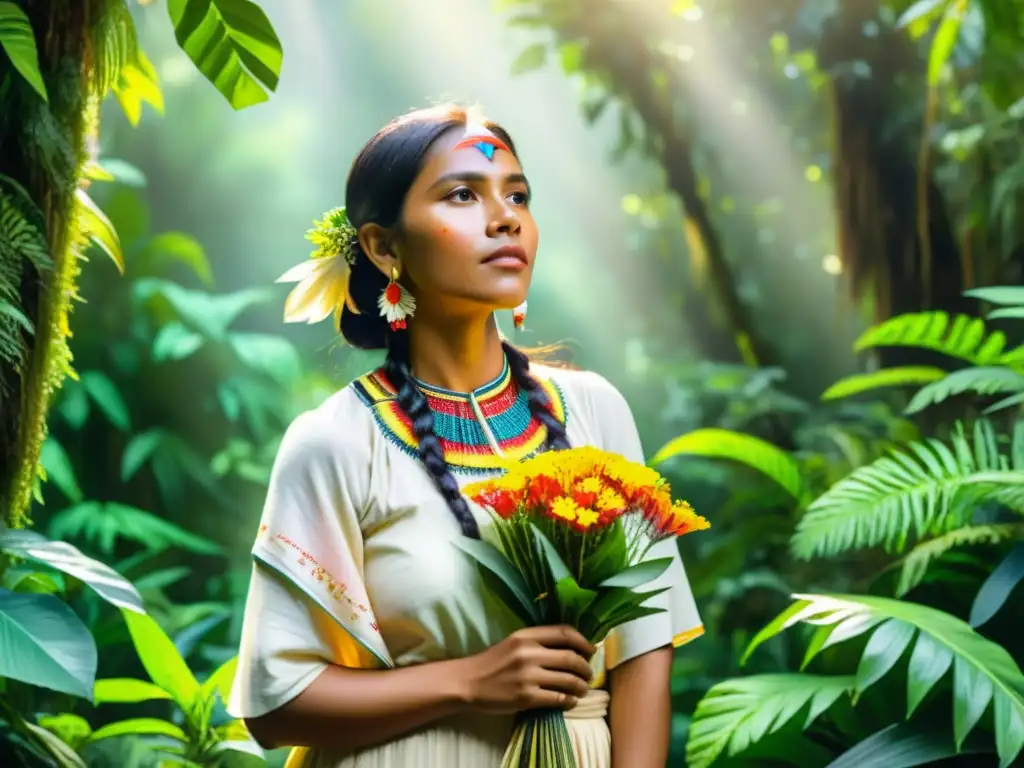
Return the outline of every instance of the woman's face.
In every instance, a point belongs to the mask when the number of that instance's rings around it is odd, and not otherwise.
[[[472,138],[495,139],[495,135],[481,127],[460,127],[447,132],[430,149],[422,171],[408,193],[404,204],[402,232],[393,249],[402,264],[403,280],[417,296],[417,315],[463,315],[514,307],[526,299],[538,244],[538,229],[529,209],[529,187],[518,160],[509,150],[492,146],[491,156],[476,145]]]

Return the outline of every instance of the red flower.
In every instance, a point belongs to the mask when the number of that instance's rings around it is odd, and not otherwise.
[[[527,503],[531,506],[546,506],[551,503],[554,499],[562,495],[562,488],[560,483],[552,477],[544,475],[538,475],[530,480],[526,496]]]
[[[490,507],[497,515],[503,519],[508,519],[518,510],[522,500],[522,495],[505,490],[488,490],[474,497],[475,501],[483,506]]]

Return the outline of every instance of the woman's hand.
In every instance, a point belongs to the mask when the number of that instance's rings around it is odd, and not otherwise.
[[[578,631],[568,626],[548,626],[522,629],[482,653],[458,660],[466,703],[473,709],[494,713],[512,713],[533,708],[554,708],[571,709],[588,691],[592,673],[589,660],[597,650]]]

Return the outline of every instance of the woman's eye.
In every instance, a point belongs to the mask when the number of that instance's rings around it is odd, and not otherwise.
[[[524,206],[528,204],[530,199],[529,194],[524,192],[516,192],[511,195],[514,204]]]
[[[450,193],[448,197],[452,200],[458,202],[470,202],[473,198],[473,192],[467,188],[459,188]]]

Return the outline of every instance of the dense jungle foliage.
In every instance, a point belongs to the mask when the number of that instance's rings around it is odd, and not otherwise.
[[[1024,235],[1017,204],[1024,201],[1024,7],[1009,0],[503,0],[495,5],[446,0],[437,8],[502,31],[501,72],[541,104],[567,82],[578,96],[570,115],[528,116],[521,104],[497,105],[514,134],[521,118],[542,181],[577,198],[545,201],[556,254],[593,246],[615,253],[593,265],[568,255],[541,275],[531,300],[532,342],[568,339],[577,363],[602,371],[628,395],[651,460],[714,526],[681,546],[708,634],[675,655],[672,766],[1015,766],[1024,750],[1024,643],[1020,635],[1024,549]],[[304,255],[300,236],[311,217],[337,203],[343,170],[360,143],[387,118],[439,90],[456,69],[435,69],[427,85],[413,75],[421,30],[445,34],[410,3],[339,8],[245,0],[0,0],[0,764],[16,766],[280,766],[283,754],[264,754],[226,710],[250,565],[247,556],[278,442],[288,422],[374,363],[318,330],[282,328],[276,276]],[[373,59],[381,70],[354,84],[319,63],[283,84],[287,58],[331,56],[351,69]],[[382,43],[408,46],[407,60],[370,58]],[[351,31],[343,47],[314,28]],[[264,264],[252,254],[277,248],[287,252]],[[481,54],[452,43],[451,61]],[[306,183],[333,166],[331,183]],[[302,111],[338,100],[333,112]]]

